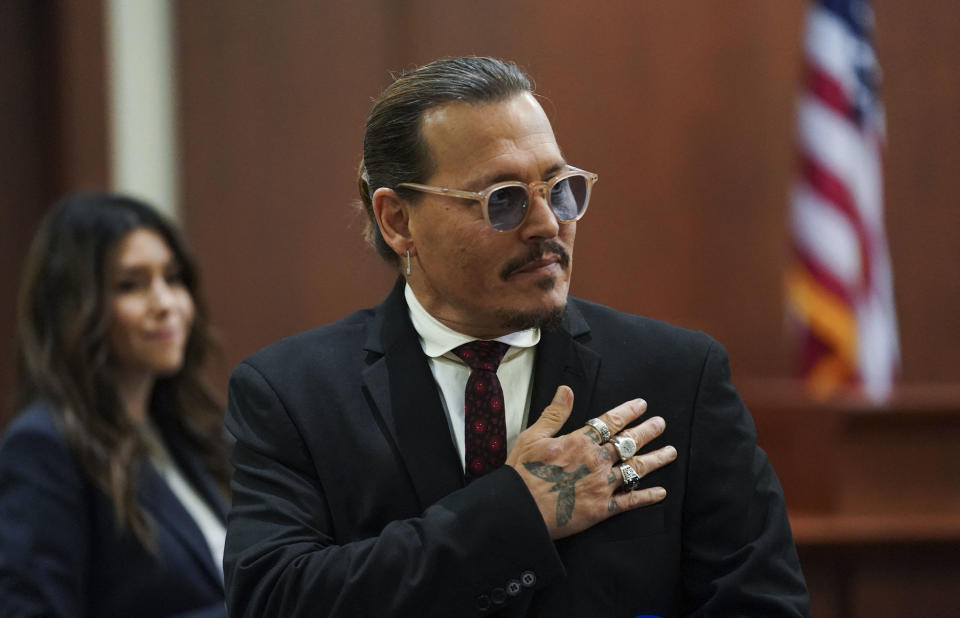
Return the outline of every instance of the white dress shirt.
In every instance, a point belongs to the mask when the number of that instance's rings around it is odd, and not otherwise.
[[[452,438],[458,449],[462,466],[465,460],[465,389],[471,370],[462,360],[450,350],[477,339],[453,330],[443,324],[427,312],[417,299],[410,286],[406,284],[405,295],[411,320],[418,334],[431,371],[439,390],[450,428]],[[536,347],[540,339],[540,329],[534,328],[512,333],[495,339],[510,346],[503,358],[497,371],[504,397],[508,453],[525,426],[528,418]]]

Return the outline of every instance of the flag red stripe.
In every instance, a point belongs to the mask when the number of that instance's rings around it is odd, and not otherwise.
[[[827,290],[853,309],[853,301],[855,297],[855,291],[852,290],[831,272],[820,263],[815,256],[811,254],[804,248],[794,243],[794,251],[797,258],[811,277]]]
[[[814,159],[805,153],[801,153],[800,160],[801,172],[808,185],[828,203],[835,207],[848,221],[851,225],[857,238],[861,262],[861,270],[862,288],[870,288],[870,266],[871,244],[867,230],[851,195],[843,181]]]
[[[852,102],[848,97],[841,83],[828,73],[808,60],[805,64],[807,87],[810,93],[827,106],[856,125],[861,124]]]
[[[803,375],[807,375],[820,359],[832,351],[829,345],[808,328],[803,330],[801,342],[801,370]]]
[[[832,356],[836,353],[832,348],[829,343],[825,342],[812,331],[806,328],[801,335],[801,369],[803,375],[809,375],[814,369],[825,357]],[[855,384],[859,379],[859,373],[856,367],[850,367],[850,371],[845,381],[848,384]]]

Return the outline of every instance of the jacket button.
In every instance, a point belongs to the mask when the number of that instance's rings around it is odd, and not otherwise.
[[[495,605],[500,605],[504,603],[506,599],[506,594],[503,588],[494,588],[491,592],[490,598]]]
[[[524,587],[533,587],[536,583],[537,579],[535,573],[531,571],[526,571],[521,574],[521,582]]]
[[[521,583],[517,580],[513,579],[508,581],[506,588],[507,594],[511,596],[516,596],[520,594],[521,588]]]
[[[482,594],[477,597],[477,606],[481,611],[485,611],[489,609],[491,605],[490,598],[486,595]]]

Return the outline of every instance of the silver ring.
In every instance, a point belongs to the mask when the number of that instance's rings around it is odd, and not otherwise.
[[[592,418],[586,421],[586,425],[589,425],[599,432],[601,439],[599,444],[603,444],[609,441],[611,436],[611,432],[607,424],[599,418]]]
[[[637,453],[637,445],[635,440],[629,437],[614,436],[608,441],[614,445],[619,455],[621,463],[625,461]]]
[[[641,477],[629,464],[622,464],[620,467],[625,489],[629,491],[640,489]]]

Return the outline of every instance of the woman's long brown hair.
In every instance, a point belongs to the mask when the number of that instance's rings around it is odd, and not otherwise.
[[[182,442],[200,458],[223,491],[227,491],[229,473],[223,429],[223,407],[202,378],[201,367],[215,349],[206,307],[200,294],[196,266],[177,230],[145,203],[113,194],[83,194],[65,197],[47,215],[33,241],[25,263],[18,302],[18,383],[17,404],[21,409],[39,398],[51,404],[71,449],[85,475],[112,500],[118,525],[129,528],[143,545],[152,546],[151,526],[136,499],[138,470],[147,451],[136,426],[123,409],[114,383],[112,360],[106,334],[109,325],[107,269],[114,249],[122,238],[136,229],[150,229],[163,237],[178,262],[184,283],[193,298],[196,310],[181,369],[176,374],[157,379],[150,403],[150,414],[161,415]]]

